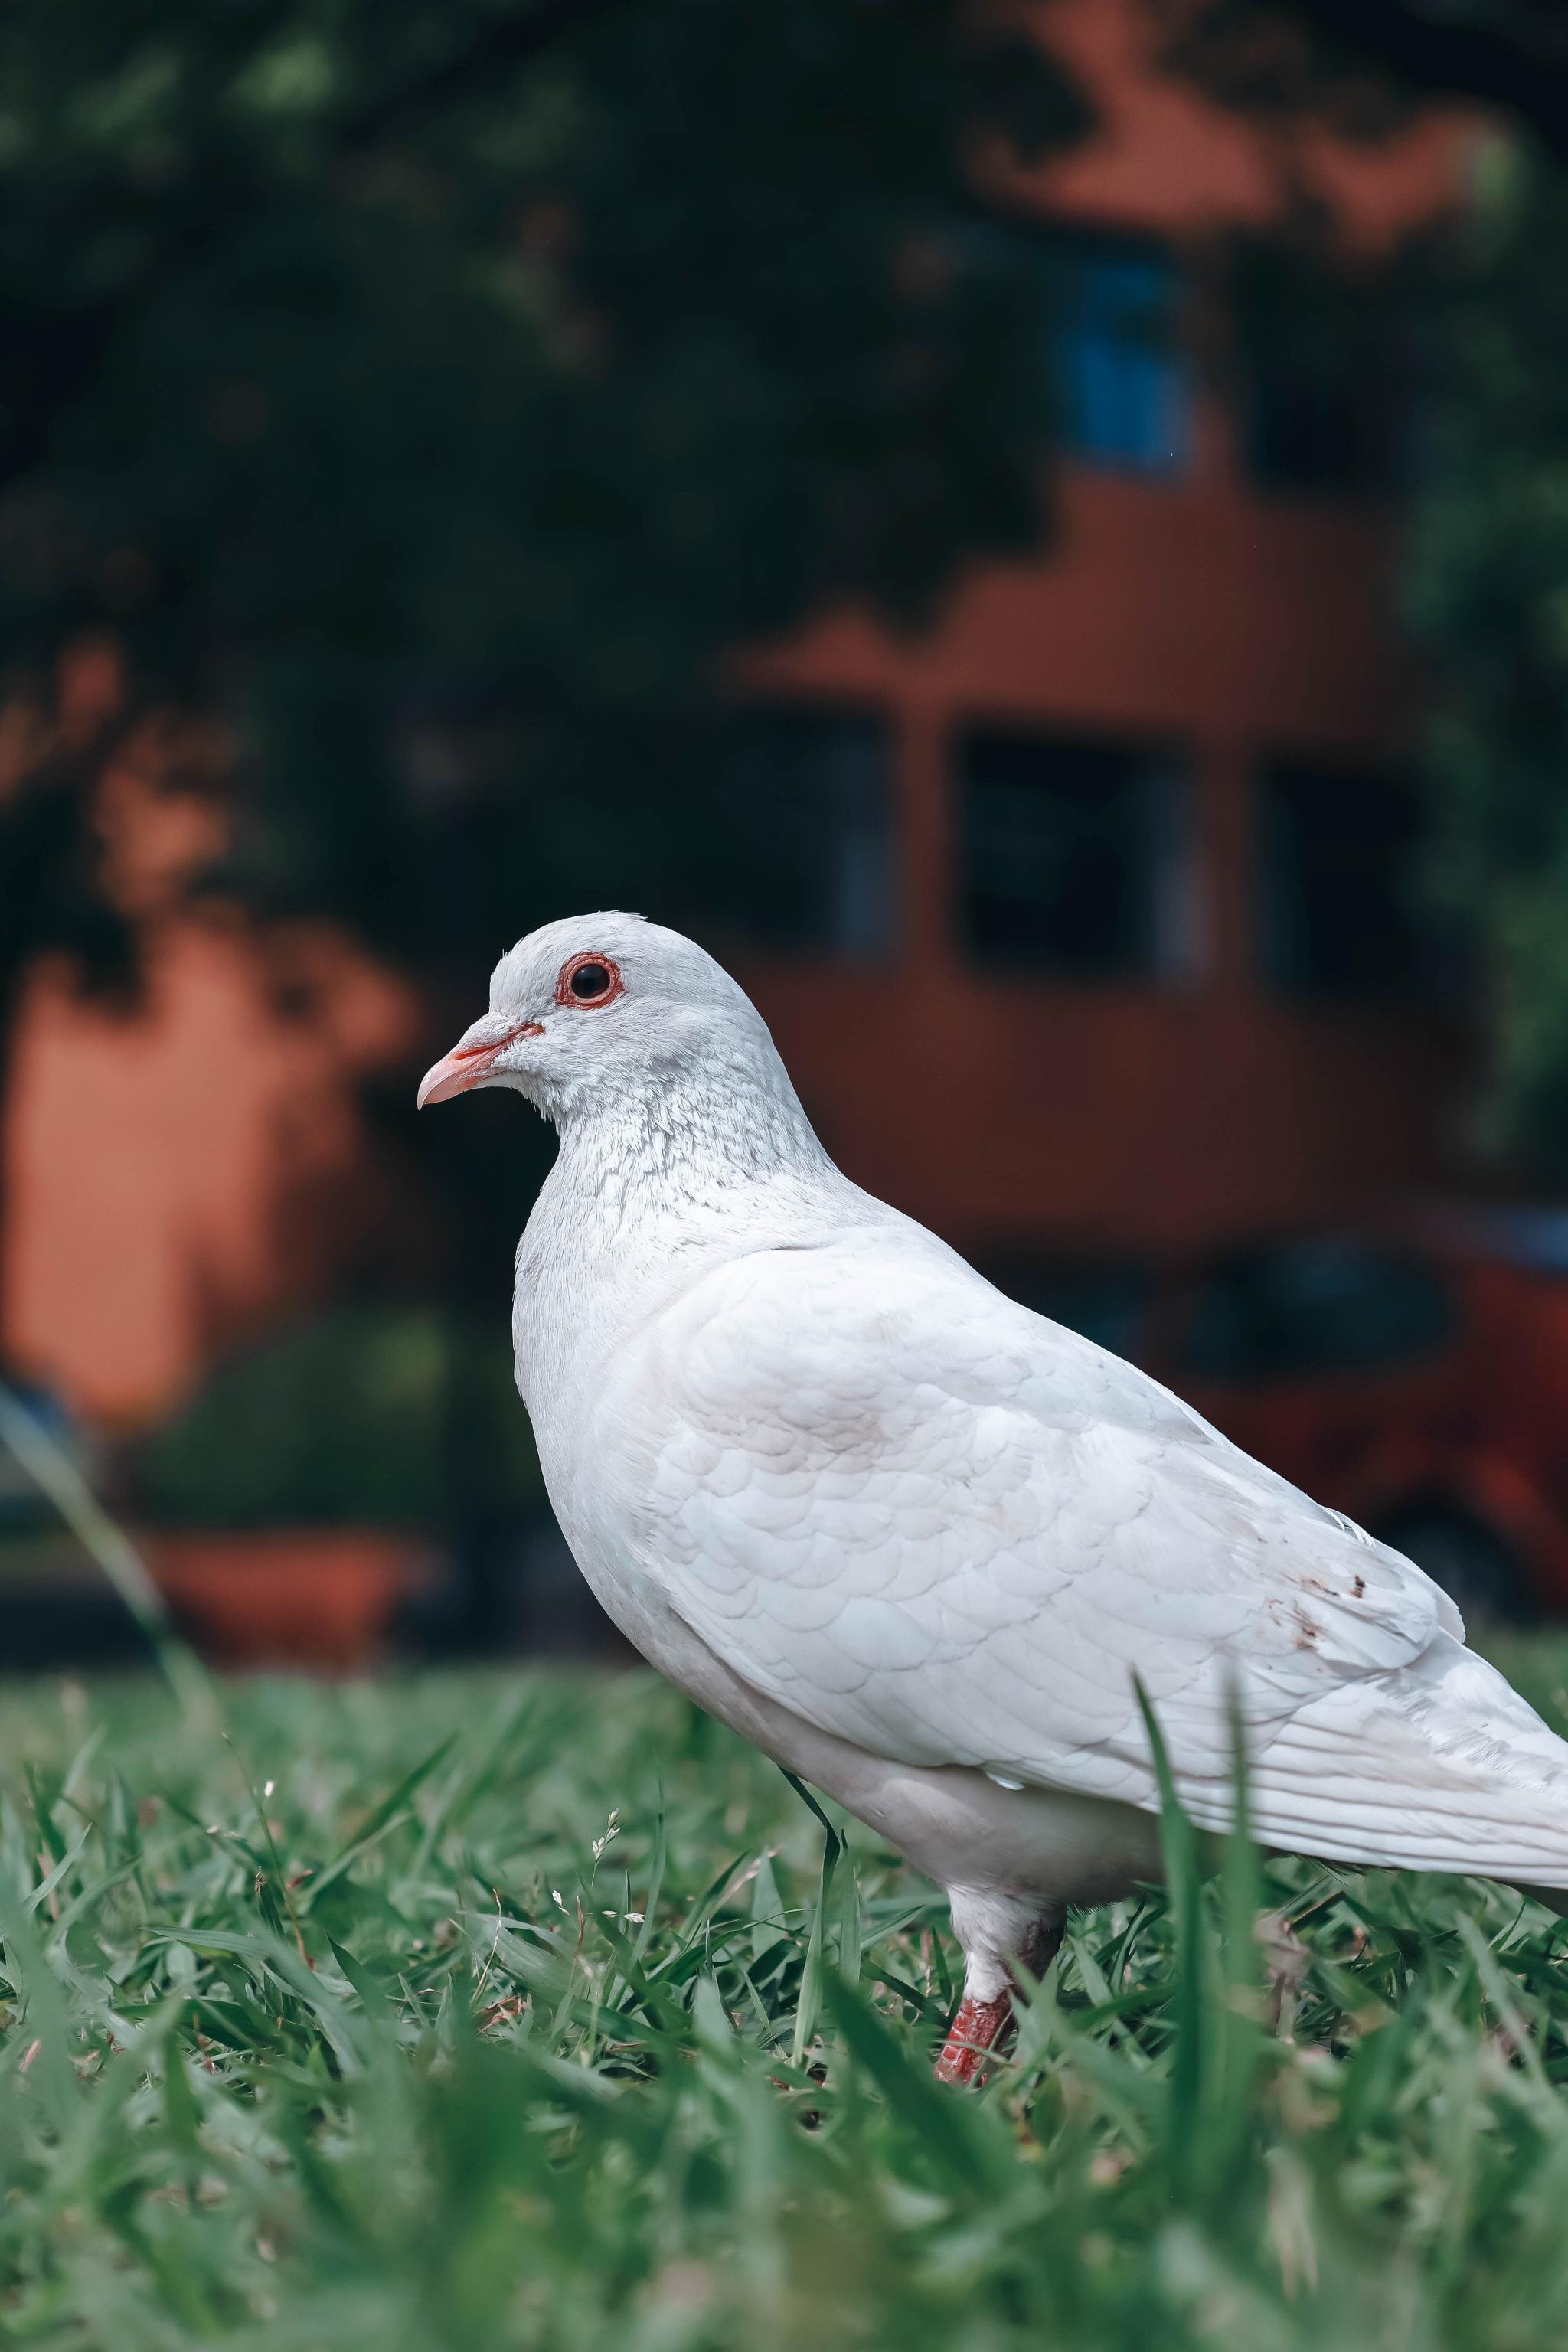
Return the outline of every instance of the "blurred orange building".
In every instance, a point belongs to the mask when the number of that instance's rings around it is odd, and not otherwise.
[[[1353,1212],[1437,1176],[1459,1050],[1402,893],[1413,808],[1405,780],[1415,685],[1392,617],[1390,491],[1400,440],[1392,384],[1253,367],[1222,394],[1205,356],[1223,333],[1206,264],[1218,233],[1275,220],[1286,194],[1268,136],[1161,75],[1140,0],[1054,0],[1039,19],[1101,110],[1094,141],[997,201],[994,231],[1035,257],[1061,401],[1056,541],[1038,562],[981,569],[959,585],[938,628],[914,641],[837,613],[743,665],[754,717],[742,783],[769,881],[746,971],[828,1143],[850,1171],[966,1245],[1153,1249]],[[163,1406],[236,1329],[326,1281],[347,1220],[287,1213],[300,1197],[349,1199],[362,1156],[352,1081],[409,1036],[410,1007],[339,942],[301,937],[294,961],[333,985],[279,990],[276,950],[170,898],[153,927],[143,1009],[128,1019],[81,1005],[47,971],[37,983],[9,1107],[5,1347],[89,1412],[134,1418]],[[1432,120],[1376,148],[1297,142],[1289,168],[1372,251],[1456,200],[1464,144],[1454,125]],[[129,754],[108,802],[121,855],[151,890],[186,854]]]
[[[220,902],[192,901],[188,884],[222,843],[228,746],[177,714],[153,711],[125,729],[100,775],[95,809],[106,887],[134,924],[141,945],[139,984],[125,1005],[83,999],[63,968],[45,962],[31,976],[6,1098],[3,1357],[57,1389],[75,1410],[107,1423],[136,1422],[163,1408],[235,1338],[315,1299],[341,1267],[377,1196],[355,1102],[358,1079],[408,1049],[416,1013],[405,990],[326,925],[258,930]],[[36,751],[89,742],[110,728],[124,695],[114,647],[87,640],[68,657],[47,715],[14,701],[0,722],[0,791]]]
[[[1213,365],[1236,323],[1215,314],[1211,256],[1225,231],[1267,229],[1284,206],[1280,157],[1265,134],[1158,73],[1149,12],[1135,0],[1062,0],[1040,18],[1101,110],[1100,135],[1041,177],[1010,190],[999,233],[1034,240],[1050,313],[1064,443],[1055,543],[1041,562],[984,570],[962,583],[938,629],[913,642],[836,614],[750,667],[762,714],[745,779],[773,883],[773,951],[747,972],[830,1146],[853,1173],[963,1244],[1154,1249],[1349,1213],[1439,1177],[1458,1068],[1458,1031],[1407,897],[1415,807],[1406,779],[1416,682],[1394,620],[1392,494],[1409,448],[1398,383],[1323,352],[1308,377],[1274,363]],[[1452,120],[1426,119],[1393,145],[1295,144],[1288,167],[1368,257],[1458,200],[1468,134]]]

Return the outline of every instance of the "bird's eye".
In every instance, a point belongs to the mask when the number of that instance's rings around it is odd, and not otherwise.
[[[557,1003],[592,1007],[606,1003],[621,992],[622,985],[617,967],[608,957],[590,951],[572,957],[562,968],[555,992]]]

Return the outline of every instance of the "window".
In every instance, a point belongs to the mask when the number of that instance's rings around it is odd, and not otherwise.
[[[1387,490],[1412,469],[1413,352],[1400,349],[1395,327],[1404,309],[1374,277],[1356,278],[1333,274],[1274,245],[1262,244],[1241,250],[1234,259],[1232,289],[1237,369],[1238,420],[1246,460],[1254,478],[1268,485],[1309,490],[1372,493]]]
[[[1268,977],[1285,992],[1312,996],[1396,994],[1415,990],[1433,977],[1433,945],[1415,919],[1411,896],[1413,862],[1418,831],[1418,810],[1413,792],[1401,781],[1387,776],[1280,763],[1263,777],[1261,820],[1264,870],[1264,946]]]
[[[1189,796],[1183,770],[1170,755],[1084,740],[985,730],[970,735],[962,754],[960,856],[961,921],[968,950],[980,962],[1091,979],[1145,974],[1179,977],[1194,963]]]
[[[827,950],[850,955],[876,955],[890,947],[895,929],[889,746],[886,728],[871,716],[779,709],[738,714],[723,773],[721,814],[738,856],[740,904],[751,936],[767,946]]]
[[[1276,353],[1255,357],[1249,371],[1243,402],[1243,432],[1247,469],[1263,484],[1287,488],[1373,493],[1391,488],[1396,473],[1393,429],[1380,386],[1370,386],[1351,369],[1338,373],[1321,363],[1307,368]]]
[[[1447,1294],[1436,1272],[1410,1256],[1348,1236],[1301,1238],[1242,1255],[1215,1268],[1202,1287],[1181,1354],[1181,1369],[1193,1375],[1225,1381],[1293,1380],[1392,1366],[1433,1350],[1447,1338],[1454,1319]]]
[[[1190,460],[1191,389],[1187,362],[1179,341],[1180,276],[1173,257],[1160,246],[1142,240],[1058,233],[1049,240],[1047,270],[1051,362],[1064,446],[1099,464],[1158,472],[1181,470]]]
[[[980,1268],[997,1288],[1032,1311],[1077,1332],[1118,1355],[1136,1360],[1143,1349],[1153,1297],[1153,1283],[1149,1268],[1135,1262],[1049,1261],[1021,1254],[987,1262]]]
[[[1182,336],[1183,277],[1173,254],[1155,240],[994,218],[970,223],[954,240],[953,251],[969,271],[1003,280],[1015,290],[1025,319],[1032,311],[1037,326],[1044,406],[1055,446],[1096,465],[1157,473],[1179,471],[1191,460],[1192,380]]]

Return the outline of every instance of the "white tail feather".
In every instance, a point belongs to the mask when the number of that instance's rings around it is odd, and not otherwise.
[[[1408,1666],[1343,1685],[1299,1711],[1254,1759],[1251,1770],[1251,1824],[1261,1842],[1346,1863],[1459,1873],[1527,1884],[1533,1889],[1568,1891],[1568,1748],[1496,1670],[1445,1632]],[[1201,1801],[1193,1810],[1203,1820],[1211,1808]]]

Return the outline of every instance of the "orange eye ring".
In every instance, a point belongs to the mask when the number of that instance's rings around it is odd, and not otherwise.
[[[620,972],[613,959],[601,952],[589,950],[572,956],[561,968],[553,995],[556,1005],[593,1009],[607,1003],[624,992]]]

